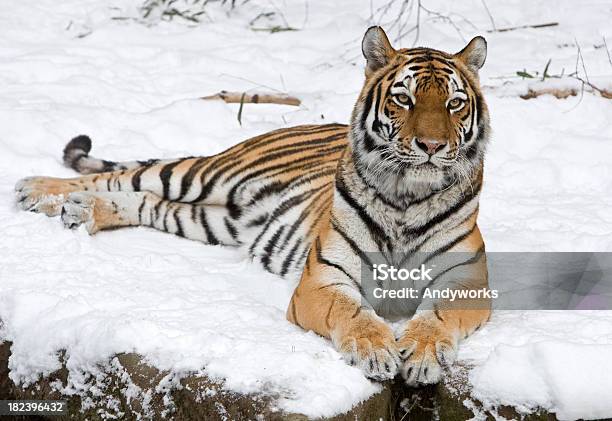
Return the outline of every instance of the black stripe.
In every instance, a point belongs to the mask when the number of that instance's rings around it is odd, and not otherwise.
[[[266,156],[269,154],[287,150],[288,149],[293,150],[301,147],[308,146],[320,146],[338,139],[345,138],[347,134],[343,133],[338,133],[321,138],[320,136],[309,139],[301,141],[295,143],[285,144],[265,151],[264,153]],[[315,134],[320,135],[320,132]]]
[[[264,247],[263,250],[265,254],[261,258],[261,262],[263,266],[267,271],[272,272],[270,267],[271,257],[276,248],[277,243],[282,234],[286,227],[285,225],[281,225],[279,229],[272,235],[267,243]]]
[[[362,296],[365,296],[364,292],[360,284],[339,264],[330,261],[322,256],[320,239],[317,237],[316,244],[315,248],[317,261],[320,264],[327,266],[332,267],[338,270],[344,274],[351,282],[353,286],[357,289]]]
[[[200,185],[202,185],[200,193],[194,202],[201,202],[209,195],[217,181],[224,173],[226,171],[238,166],[241,162],[239,158],[233,154],[228,153],[228,155],[222,157],[217,160],[211,160],[208,166],[213,166],[217,167],[216,171],[211,175],[205,168],[200,176]],[[225,161],[230,161],[230,163],[224,167],[218,168],[218,166]],[[205,178],[210,175],[210,177],[206,183],[204,182]]]
[[[159,217],[161,207],[165,201],[160,199],[153,209],[155,213],[155,219],[156,221]]]
[[[280,193],[281,191],[285,189],[288,183],[279,181],[273,181],[273,182],[265,185],[255,192],[252,197],[247,206],[254,204],[259,201],[266,197]]]
[[[288,139],[298,136],[313,135],[346,128],[346,125],[331,124],[333,125],[315,126],[306,129],[302,126],[295,127],[295,130],[289,129],[280,129],[276,131],[262,135],[246,141],[215,156],[210,165],[215,167],[216,171],[209,181],[210,186],[205,186],[196,201],[201,201],[209,194],[216,180],[226,172],[242,163],[242,157],[251,151]],[[204,170],[199,181],[203,184],[208,171]],[[263,155],[267,151],[259,151],[259,155]],[[276,137],[280,133],[282,134]]]
[[[142,200],[141,204],[139,205],[138,212],[139,225],[142,225],[142,212],[144,208],[146,202],[146,198],[145,196]]]
[[[484,254],[484,244],[475,252],[474,256],[469,259],[465,261],[452,266],[446,269],[435,276],[428,284],[433,284],[437,279],[445,274],[458,267],[467,265],[475,263],[480,260],[480,259]]]
[[[177,229],[176,233],[175,233],[177,236],[184,237],[184,232],[182,224],[178,215],[179,209],[180,211],[180,206],[177,206],[176,210],[174,211],[173,215]]]
[[[264,224],[268,218],[268,213],[265,213],[253,219],[244,225],[247,227],[254,227],[259,226]]]
[[[319,222],[325,214],[327,213],[323,211],[327,208],[328,210],[332,205],[332,201],[327,202],[323,201],[313,212],[318,216],[309,224],[309,228],[304,238],[310,238],[314,230],[318,228]]]
[[[176,162],[164,165],[160,172],[159,176],[163,186],[163,198],[170,200],[171,199],[169,196],[170,180],[172,175],[173,169],[182,162],[182,160]]]
[[[189,169],[181,181],[181,187],[178,199],[179,201],[186,195],[189,190],[189,188],[193,185],[193,181],[197,173],[206,163],[210,159],[207,157],[201,157],[196,160]]]
[[[237,230],[236,230],[235,226],[231,223],[227,217],[223,217],[226,228],[232,239],[237,240],[238,236]]]
[[[255,249],[262,237],[270,226],[273,223],[281,216],[313,195],[318,191],[322,189],[325,186],[319,186],[321,187],[314,188],[297,195],[291,197],[280,204],[274,211],[269,218],[265,228],[258,235],[251,245],[249,250],[252,255]]]
[[[368,132],[364,131],[362,134],[361,138],[362,142],[360,142],[360,146],[362,143],[364,150],[368,153],[373,152],[376,148],[376,143],[374,139],[370,136]]]
[[[451,207],[431,218],[423,225],[414,227],[407,227],[403,229],[403,234],[406,236],[418,236],[422,235],[428,231],[433,227],[459,211],[475,197],[480,192],[480,186],[474,186],[476,187],[465,196],[461,196],[463,200],[460,200]]]
[[[293,128],[276,130],[251,139],[230,149],[222,154],[224,154],[234,149],[239,149],[240,153],[243,154],[251,150],[267,146],[294,137],[302,135],[320,134],[328,131],[344,129],[347,128],[347,125],[333,123],[335,124],[323,125],[313,125],[309,129],[303,128],[309,126],[298,126]]]
[[[295,255],[299,247],[302,243],[302,239],[298,238],[294,245],[284,260],[281,267],[280,276],[283,277],[286,275],[289,269]]]
[[[359,126],[362,131],[366,132],[366,121],[371,109],[373,101],[374,92],[377,88],[379,84],[385,76],[385,74],[381,74],[370,86],[365,99]],[[392,70],[396,70],[398,66],[397,66]]]
[[[296,260],[295,267],[298,267],[306,258],[309,254],[310,250],[310,247],[305,247],[302,253],[298,259]],[[308,272],[310,275],[310,269],[309,267],[305,267]]]
[[[486,134],[484,125],[483,120],[483,98],[475,91],[476,102],[477,114],[477,118],[476,122],[477,126],[479,129],[479,134],[477,138],[477,140],[479,140],[483,139]]]
[[[382,82],[379,82],[376,88],[375,98],[374,117],[373,123],[372,125],[372,129],[375,133],[379,133],[381,129],[381,124],[379,119],[379,115],[380,103],[382,95]]]
[[[449,250],[471,235],[476,229],[476,224],[474,224],[470,230],[463,234],[457,237],[445,245],[439,248],[434,252],[430,255],[427,258],[423,263],[425,263],[430,260]],[[470,216],[474,214],[472,213]]]
[[[235,171],[227,176],[228,180],[240,175],[245,171],[264,163],[268,163],[276,159],[285,157],[302,152],[312,150],[316,150],[316,146],[326,145],[334,140],[337,140],[345,137],[344,133],[333,135],[323,139],[317,139],[309,141],[312,144],[300,147],[293,147],[296,145],[289,145],[289,147],[284,146],[275,151],[265,151],[262,156],[250,162],[245,166]],[[335,149],[337,148],[342,149],[346,146],[342,145],[341,147],[335,146],[331,149]]]
[[[165,232],[169,232],[167,224],[167,219],[170,212],[169,205],[167,205],[165,209],[165,212],[163,218],[163,229]]]
[[[144,172],[146,171],[151,167],[146,166],[145,167],[138,169],[134,174],[131,181],[133,190],[136,191],[140,191],[141,189],[141,177]]]
[[[203,205],[200,208],[200,222],[204,230],[206,235],[207,243],[213,245],[218,245],[219,241],[212,231],[207,220],[206,212]]]
[[[344,230],[340,227],[335,219],[332,219],[332,226],[342,237],[349,245],[353,252],[359,256],[362,260],[364,262],[370,267],[374,266],[371,261],[364,252],[348,234],[344,232]]]
[[[283,242],[280,246],[282,248],[286,246],[299,227],[308,216],[309,216],[317,202],[321,197],[321,196],[327,192],[327,190],[322,190],[316,195],[312,197],[311,201],[302,211],[300,215],[293,223],[287,233]]]
[[[307,172],[312,173],[316,171],[321,171],[325,168],[333,168],[337,171],[337,167],[340,157],[330,162],[329,155],[326,160],[319,159],[326,155],[319,152],[316,156],[312,156],[306,163],[302,162],[295,165],[291,164],[286,166],[281,166],[273,172],[267,174],[267,178],[273,178],[295,171],[302,175],[306,175]],[[343,152],[345,148],[342,148],[339,152]]]
[[[195,224],[197,224],[197,214],[198,206],[194,205],[190,205],[191,207],[191,213],[190,211],[191,221]]]
[[[401,66],[402,65],[397,65],[393,70],[388,73],[386,77],[386,81],[390,82],[395,79],[396,73],[397,75],[398,70]]]
[[[347,286],[352,287],[352,285],[345,282],[335,282],[333,283],[327,284],[317,288],[317,290],[320,290],[332,287],[341,286]]]
[[[351,196],[344,183],[341,177],[337,177],[336,184],[336,191],[338,191],[346,203],[355,210],[355,211],[365,224],[373,240],[376,242],[381,250],[386,235],[381,226],[372,219],[364,208]]]
[[[336,147],[328,148],[318,153],[293,160],[291,164],[283,163],[266,167],[250,173],[241,178],[232,188],[228,194],[228,203],[235,203],[235,196],[237,191],[242,184],[249,180],[274,171],[280,169],[280,174],[300,169],[304,170],[303,164],[309,161],[315,161],[315,166],[320,166],[320,157],[327,156],[332,153],[340,150],[344,150],[345,146],[341,145],[340,147]],[[230,208],[230,216],[234,219],[239,218],[240,214],[232,213]]]
[[[465,142],[470,141],[473,135],[473,131],[475,126],[474,115],[474,111],[475,107],[473,98],[470,98],[470,110],[473,111],[469,114],[470,120],[470,128],[466,134],[465,137]]]
[[[413,250],[416,252],[420,252],[420,248],[431,238],[436,234],[433,232],[421,238],[418,244],[414,245]],[[471,218],[478,209],[477,208],[460,221],[455,224],[455,227],[461,225]],[[442,250],[438,252],[432,252],[434,254],[426,259],[425,262],[429,261],[431,259],[447,250]],[[400,266],[404,265],[406,261],[411,255],[407,254],[401,262]],[[472,228],[475,229],[476,225]]]

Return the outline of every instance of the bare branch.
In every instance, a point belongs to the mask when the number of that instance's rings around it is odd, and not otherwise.
[[[581,52],[581,48],[577,40],[575,40],[577,46],[577,50],[578,58],[580,59],[586,80],[589,82],[588,74],[586,68],[583,57]],[[578,73],[577,71],[575,76],[578,80]]]
[[[551,27],[557,26],[560,24],[557,22],[552,22],[548,23],[529,25],[524,25],[512,27],[502,28],[497,29],[493,30],[486,31],[490,33],[495,32],[506,32],[521,29],[533,28],[535,29]]]
[[[423,12],[432,19],[438,19],[452,26],[462,40],[466,41],[459,27],[451,15],[459,16],[463,20],[475,28],[475,26],[463,16],[456,14],[446,15],[434,10],[426,8],[421,0],[390,0],[374,10],[371,2],[370,20],[374,23],[385,26],[385,28],[389,34],[393,31],[397,34],[393,39],[394,42],[401,42],[404,37],[410,34],[414,33],[414,37],[412,41],[412,46],[416,45],[420,38]],[[386,15],[391,15],[394,17],[388,22],[382,22]]]
[[[494,32],[498,30],[497,29],[493,18],[490,12],[485,0],[481,0],[482,3],[490,20],[492,25],[492,29]]]
[[[605,36],[603,38],[604,46],[605,50],[606,48],[606,52],[607,54],[608,60],[611,66],[612,66],[612,58],[610,54],[610,50],[608,48]]]

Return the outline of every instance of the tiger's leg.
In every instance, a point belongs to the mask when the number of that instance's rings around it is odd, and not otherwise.
[[[400,372],[409,386],[437,383],[442,376],[444,369],[454,362],[457,354],[459,340],[466,338],[481,327],[490,317],[491,300],[485,296],[481,298],[446,300],[429,300],[420,305],[415,316],[406,323],[398,340],[398,345],[404,361]],[[480,250],[474,253],[458,253],[463,263],[454,262],[454,267],[444,273],[453,282],[443,282],[432,287],[436,289],[448,288],[457,291],[481,290],[488,287],[486,263],[486,255]],[[482,244],[479,231],[476,227],[471,242]]]
[[[355,274],[346,264],[346,256],[350,255],[349,250],[343,250],[340,242],[327,242],[322,246],[322,240],[319,236],[312,246],[299,284],[293,294],[287,313],[288,320],[304,329],[313,331],[332,340],[335,347],[349,364],[358,366],[368,377],[380,380],[392,379],[398,371],[401,362],[394,334],[390,326],[365,302],[358,281],[359,265]]]
[[[147,192],[75,192],[69,194],[61,209],[61,218],[66,228],[75,228],[83,223],[89,233],[93,234],[101,230],[131,226],[148,226],[183,237],[204,242],[208,244],[239,245],[237,230],[229,218],[228,212],[224,207],[189,204],[165,200],[153,193]]]
[[[198,199],[203,188],[203,184],[199,182],[201,173],[206,170],[209,158],[185,158],[162,163],[157,163],[129,169],[86,175],[74,178],[30,177],[20,180],[15,187],[18,205],[25,210],[44,213],[50,216],[58,216],[64,202],[70,193],[82,191],[87,192],[129,192],[146,191],[151,192],[167,200],[190,202]],[[207,203],[215,200],[211,195]]]

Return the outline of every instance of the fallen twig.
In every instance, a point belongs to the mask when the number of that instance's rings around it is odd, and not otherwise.
[[[580,82],[580,88],[560,88],[538,87],[530,87],[527,93],[519,96],[524,99],[536,98],[541,95],[549,94],[561,99],[580,94],[580,100],[582,99],[584,92],[588,92],[596,94],[607,99],[612,99],[612,90],[598,87],[590,81],[579,43],[575,40],[577,52],[574,72],[566,75],[563,69],[561,74],[549,74],[548,72],[551,62],[550,58],[545,66],[541,81],[543,82],[547,79],[552,78],[562,79],[563,78],[573,79]],[[525,78],[534,78],[534,76],[525,70],[517,72],[517,76]],[[579,74],[581,69],[584,77]],[[538,75],[537,70],[534,74]],[[604,46],[606,45],[604,37]]]
[[[587,80],[585,80],[582,78],[578,76],[571,76],[585,85],[589,87],[594,91],[598,92],[602,97],[608,99],[612,99],[612,90],[605,89],[597,87]]]
[[[490,33],[495,32],[504,32],[516,30],[521,29],[533,28],[537,29],[542,28],[558,26],[560,24],[557,22],[552,22],[548,23],[540,24],[528,25],[524,25],[512,27],[494,29],[486,31]]]
[[[264,103],[285,105],[298,106],[301,104],[301,100],[295,97],[283,94],[258,93],[250,94],[243,92],[230,92],[223,90],[216,94],[208,96],[202,97],[203,100],[222,100],[227,103],[238,103],[242,104],[247,103]]]

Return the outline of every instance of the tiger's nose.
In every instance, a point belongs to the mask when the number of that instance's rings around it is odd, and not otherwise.
[[[438,151],[444,147],[445,143],[435,140],[428,140],[416,139],[416,143],[417,147],[425,152],[429,155],[434,155]]]

